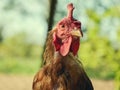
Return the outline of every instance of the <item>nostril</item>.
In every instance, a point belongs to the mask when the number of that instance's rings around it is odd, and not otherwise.
[[[76,31],[80,29],[76,27],[75,27],[71,30]]]
[[[77,30],[77,27],[74,27],[74,30]]]
[[[64,36],[66,34],[62,33],[61,36]]]

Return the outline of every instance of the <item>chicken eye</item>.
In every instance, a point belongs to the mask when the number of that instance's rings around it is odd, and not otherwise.
[[[61,25],[61,28],[65,28],[65,25]]]

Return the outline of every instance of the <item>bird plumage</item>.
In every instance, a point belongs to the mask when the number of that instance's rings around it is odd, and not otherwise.
[[[33,82],[33,90],[93,90],[93,87],[91,82],[84,70],[82,64],[76,55],[79,47],[79,35],[78,33],[82,31],[80,31],[81,26],[80,22],[77,21],[72,18],[72,14],[73,8],[72,4],[69,4],[69,7],[71,11],[72,9],[71,13],[69,10],[70,16],[69,18],[69,15],[59,23],[58,24],[55,28],[48,33],[47,41],[46,42],[46,46],[43,57],[44,64],[42,68],[40,70],[35,76]],[[73,26],[68,26],[71,24]],[[66,46],[68,45],[69,47]],[[77,45],[76,47],[74,46]],[[63,26],[64,24],[64,28]],[[67,27],[67,31],[66,29]],[[66,24],[67,23],[69,24]],[[77,31],[77,34],[76,32]],[[73,32],[75,33],[72,33]]]
[[[70,52],[67,56],[63,57],[60,57],[59,55],[54,56],[54,48],[52,44],[52,34],[54,30],[52,31],[50,31],[48,37],[46,44],[46,48],[44,54],[44,63],[45,61],[44,65],[36,75],[34,78],[33,85],[33,90],[93,90],[93,87],[91,82],[87,76],[83,68],[83,66],[81,62],[79,61],[77,56],[75,56],[71,53]],[[57,58],[53,59],[55,58],[52,57],[59,57]]]

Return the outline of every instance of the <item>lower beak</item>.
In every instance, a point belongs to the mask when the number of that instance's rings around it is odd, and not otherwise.
[[[71,31],[71,35],[79,37],[83,37],[83,35],[82,31],[78,29],[79,30],[73,30]]]

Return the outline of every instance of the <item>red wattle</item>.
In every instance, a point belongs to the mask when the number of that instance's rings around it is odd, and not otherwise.
[[[80,43],[80,39],[79,38],[75,40],[74,39],[71,45],[70,51],[73,52],[74,55],[76,55],[79,49]]]
[[[69,53],[72,40],[72,37],[68,37],[67,39],[68,40],[64,42],[60,49],[60,54],[63,56],[65,56]]]
[[[53,35],[53,43],[56,51],[59,51],[62,56],[66,56],[69,52],[71,52],[75,55],[76,55],[79,49],[80,42],[80,38],[76,39],[77,40],[72,40],[72,37],[68,37],[66,41],[65,42],[61,42],[63,41],[55,35],[57,34],[55,32]]]

